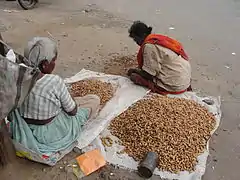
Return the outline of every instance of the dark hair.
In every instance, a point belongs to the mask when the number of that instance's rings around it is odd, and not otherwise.
[[[0,55],[5,56],[5,49],[3,44],[1,42],[0,44]],[[0,32],[0,40],[4,41],[3,40],[3,39]]]
[[[128,32],[129,32],[129,36],[133,38],[135,36],[141,37],[146,36],[150,34],[151,34],[152,30],[152,27],[149,27],[144,23],[140,21],[134,21],[134,22],[130,28]]]

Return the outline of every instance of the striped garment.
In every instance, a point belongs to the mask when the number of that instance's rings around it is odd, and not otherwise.
[[[20,115],[25,118],[40,120],[44,120],[57,116],[62,110],[62,108],[65,112],[69,112],[71,111],[75,108],[76,104],[74,100],[72,98],[63,80],[59,76],[51,74],[47,74],[42,77],[42,78],[38,80],[28,96],[25,100],[21,107],[19,109]]]

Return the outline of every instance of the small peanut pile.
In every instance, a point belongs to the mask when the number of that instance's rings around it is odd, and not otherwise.
[[[159,169],[174,172],[185,171],[183,170],[193,171],[197,162],[197,158],[205,149],[207,141],[210,137],[210,133],[213,129],[216,122],[214,116],[203,107],[194,101],[176,98],[169,98],[165,96],[154,95],[148,99],[140,100],[127,110],[113,120],[110,125],[110,130],[112,134],[120,139],[123,146],[125,146],[125,152],[139,162],[143,159],[147,152],[152,151],[158,153],[159,157]]]
[[[104,69],[104,73],[109,74],[125,76],[127,76],[127,73],[130,68],[134,68],[138,67],[136,57],[135,55],[130,55],[126,56],[116,55],[117,56],[113,56],[110,60],[110,62],[106,63]]]
[[[82,80],[72,84],[71,87],[71,93],[72,93],[74,97],[82,97],[89,94],[93,94],[99,96],[99,97],[101,101],[101,105],[103,105],[113,97],[114,91],[113,86],[109,83],[98,80],[92,79],[88,79],[90,80]]]

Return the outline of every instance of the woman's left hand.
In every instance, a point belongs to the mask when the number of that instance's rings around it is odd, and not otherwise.
[[[127,73],[128,76],[131,76],[132,73],[137,73],[141,70],[137,68],[130,68]]]

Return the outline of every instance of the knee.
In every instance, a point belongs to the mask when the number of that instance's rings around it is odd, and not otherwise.
[[[146,80],[140,75],[136,73],[132,73],[130,77],[130,80],[134,82],[136,84],[141,85],[143,80],[144,81]]]

